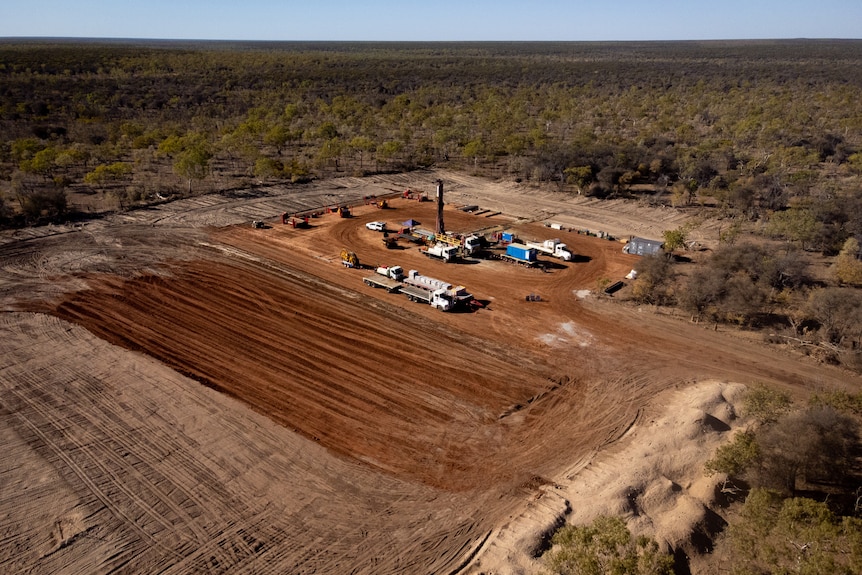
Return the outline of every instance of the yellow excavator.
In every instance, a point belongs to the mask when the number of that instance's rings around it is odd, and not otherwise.
[[[352,268],[360,268],[360,263],[358,258],[355,253],[344,248],[341,252],[341,259],[342,263],[345,267]]]

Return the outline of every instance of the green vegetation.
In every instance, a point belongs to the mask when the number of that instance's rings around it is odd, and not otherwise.
[[[663,234],[663,241],[664,249],[669,253],[671,253],[678,249],[684,248],[686,243],[688,230],[683,227],[672,230],[666,230]]]
[[[673,294],[674,270],[670,259],[663,254],[653,254],[641,258],[636,264],[637,280],[632,289],[632,298],[641,303],[660,305],[665,305],[673,301]]]
[[[836,260],[834,272],[836,278],[840,284],[847,284],[857,286],[862,286],[862,262],[859,258],[860,252],[860,245],[858,240],[854,237],[850,237],[845,242]]]
[[[792,402],[790,398],[787,394],[768,387],[761,384],[756,384],[749,389],[745,396],[743,404],[743,412],[745,416],[753,418],[758,423],[762,424],[773,423],[790,410],[792,406]]]
[[[645,537],[633,537],[622,519],[611,517],[599,517],[592,524],[585,526],[568,525],[557,531],[552,539],[553,548],[545,554],[544,560],[548,570],[555,575],[671,575],[673,571],[674,558],[659,551],[658,543]]]
[[[754,421],[754,427],[736,434],[733,440],[719,448],[712,459],[705,463],[705,472],[709,475],[717,472],[726,474],[732,479],[742,479],[751,486],[765,488],[788,495],[795,495],[801,490],[820,489],[841,490],[854,488],[853,452],[859,445],[859,419],[847,408],[855,403],[847,395],[832,394],[823,398],[817,397],[807,409],[794,409],[787,395],[759,385],[752,388],[745,398],[744,413]]]
[[[749,495],[741,509],[737,520],[729,526],[724,544],[728,545],[733,558],[730,572],[739,575],[779,574],[802,573],[809,575],[849,575],[862,572],[862,520],[855,517],[841,517],[832,512],[827,504],[807,498],[783,498],[770,490],[754,489]]]
[[[705,475],[712,475],[716,473],[724,473],[730,476],[740,476],[744,470],[755,462],[759,454],[758,447],[753,432],[739,432],[732,441],[721,446],[717,449],[714,457],[705,463]]]
[[[16,170],[46,176],[64,173],[70,185],[82,187],[93,163],[134,165],[128,187],[143,187],[143,181],[157,173],[160,186],[184,190],[192,179],[214,190],[228,177],[291,177],[294,172],[319,177],[408,169],[435,164],[532,181],[554,181],[566,190],[603,196],[631,194],[637,184],[671,192],[673,205],[687,206],[713,198],[732,213],[766,216],[768,211],[785,209],[793,198],[817,195],[837,177],[848,179],[857,194],[862,132],[862,81],[857,72],[862,56],[862,43],[829,41],[624,43],[328,43],[78,42],[21,41],[0,45],[0,124],[3,128],[0,178],[8,181]],[[191,139],[203,145],[177,159],[176,142]]]
[[[858,487],[860,472],[856,454],[861,446],[859,433],[862,413],[862,396],[840,392],[814,395],[806,408],[793,407],[785,394],[757,385],[746,395],[744,409],[754,420],[751,428],[736,434],[730,442],[720,447],[705,467],[706,474],[725,473],[729,482],[740,485],[745,502],[734,504],[726,512],[729,525],[716,544],[714,557],[732,573],[741,575],[770,573],[851,574],[862,570],[862,521]]]

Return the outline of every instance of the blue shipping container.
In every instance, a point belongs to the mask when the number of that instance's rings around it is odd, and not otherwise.
[[[537,260],[537,250],[534,248],[529,248],[522,244],[511,244],[507,246],[506,255],[525,261],[532,262]]]
[[[514,233],[508,232],[503,232],[501,236],[502,241],[505,242],[509,243],[513,242],[515,238]]]

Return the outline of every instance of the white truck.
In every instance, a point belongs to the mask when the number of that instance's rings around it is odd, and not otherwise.
[[[469,293],[464,286],[455,286],[452,284],[441,280],[420,274],[415,270],[410,270],[402,280],[405,284],[433,292],[439,290],[443,290],[450,299],[453,306],[468,304],[474,297]]]
[[[376,268],[376,273],[389,278],[397,281],[401,281],[404,277],[403,267],[399,266],[381,266]]]
[[[466,255],[475,255],[485,247],[483,239],[479,236],[472,234],[464,238],[463,246],[463,250]]]
[[[447,263],[455,260],[458,254],[458,247],[445,244],[446,243],[439,242],[434,245],[420,250],[423,254],[429,257],[440,259]]]
[[[561,243],[559,239],[550,239],[540,242],[526,242],[527,247],[536,249],[537,251],[560,259],[564,261],[571,261],[573,257],[572,253],[567,248],[566,244]]]
[[[456,249],[452,256],[457,255],[459,250],[461,255],[468,256],[474,255],[485,247],[485,243],[484,238],[472,233],[466,236],[445,233],[436,235],[437,243],[455,247]]]
[[[411,301],[429,304],[433,307],[445,312],[451,310],[453,306],[453,302],[451,297],[445,289],[430,290],[410,285],[406,285],[401,287],[401,293],[404,293]]]

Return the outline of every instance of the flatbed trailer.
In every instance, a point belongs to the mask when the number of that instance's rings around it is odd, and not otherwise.
[[[409,285],[404,285],[399,292],[405,295],[412,301],[417,301],[425,303],[429,303],[432,297],[432,291]]]
[[[378,275],[363,278],[364,283],[372,287],[385,289],[390,293],[399,291],[403,287],[402,283],[390,278]]]
[[[503,253],[496,253],[491,255],[491,259],[496,259],[511,263],[533,268],[538,266],[542,263],[538,260],[530,261],[520,258]]]
[[[404,233],[398,233],[397,236],[398,239],[403,239],[410,242],[422,245],[425,244],[425,237],[418,237],[410,234]]]
[[[527,246],[519,243],[512,243],[507,245],[505,253],[494,255],[498,259],[531,267],[536,267],[539,263],[537,256],[537,252],[536,248]]]

